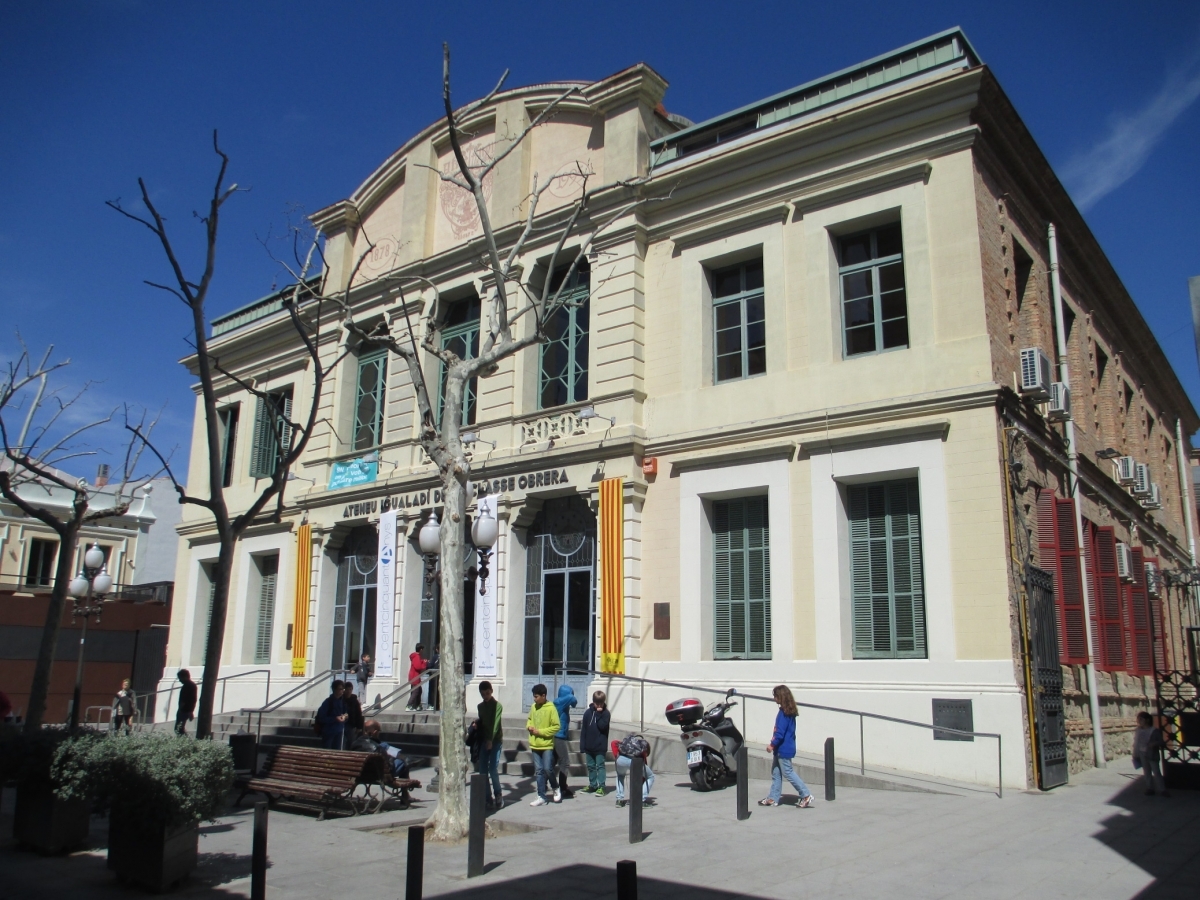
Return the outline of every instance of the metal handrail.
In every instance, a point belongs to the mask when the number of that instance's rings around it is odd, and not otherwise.
[[[277,711],[287,702],[304,693],[320,681],[331,676],[344,675],[352,670],[345,668],[330,668],[304,681],[273,701],[268,700],[261,708],[248,708],[243,710],[247,715],[247,729],[249,729],[252,716],[257,712],[258,718],[256,731],[257,739],[261,739],[261,724],[263,714]]]
[[[374,716],[396,703],[405,695],[411,695],[412,686],[406,682],[375,703],[363,709],[364,716],[369,715]],[[423,685],[432,684],[440,675],[439,670],[426,670],[430,673],[428,678],[424,680]]]
[[[796,701],[797,706],[821,711],[858,716],[860,727],[860,774],[865,774],[865,743],[864,720],[868,718],[921,728],[938,732],[967,736],[993,738],[997,740],[998,783],[998,798],[1003,798],[1002,736],[997,733],[977,732],[940,726],[874,713]],[[639,715],[641,730],[645,728],[644,688],[647,683],[684,689],[690,691],[703,691],[725,695],[726,690],[614,673],[601,672],[593,669],[556,668],[554,674],[556,691],[558,675],[578,674],[611,679],[618,678],[640,683]],[[746,699],[775,703],[775,698],[737,692],[736,696]],[[745,716],[745,707],[743,704],[743,735],[746,731]]]
[[[217,681],[221,686],[221,707],[217,714],[224,712],[227,685],[228,681],[251,675],[267,673],[265,698],[269,698],[271,678],[271,671],[268,667],[231,674],[219,677]],[[168,694],[168,698],[166,710],[168,714],[172,703],[174,693],[177,689],[177,682],[173,682],[169,688],[158,690],[154,692],[141,694],[136,697],[135,704],[140,704],[137,727],[141,727],[147,717],[148,699],[164,693]],[[202,678],[195,682],[198,688],[204,683]]]
[[[97,724],[103,724],[103,713],[108,712],[111,721],[112,708],[111,705],[94,705],[85,708],[84,720],[84,724],[90,724],[90,712],[93,710],[99,710],[100,712],[97,717]]]

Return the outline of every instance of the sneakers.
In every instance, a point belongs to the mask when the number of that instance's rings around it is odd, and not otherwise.
[[[604,787],[602,786],[596,788],[594,792],[596,797],[604,797],[606,792]]]
[[[536,797],[529,805],[533,807],[538,807],[548,805],[548,801],[542,797]]]
[[[493,805],[493,809],[497,811],[501,809],[505,806],[505,799],[497,797],[494,801]]]
[[[594,793],[595,788],[589,785],[589,786],[579,789],[583,793]]]
[[[624,808],[626,804],[626,801],[622,799],[618,799],[615,803],[617,808]]]
[[[810,794],[800,799],[796,807],[802,809],[805,808],[811,808],[813,804],[813,796]]]
[[[561,803],[562,797],[562,793],[558,790],[553,791],[553,803]]]

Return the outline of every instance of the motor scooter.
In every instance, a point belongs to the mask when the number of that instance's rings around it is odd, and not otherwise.
[[[685,698],[667,705],[666,714],[669,723],[681,726],[681,739],[686,747],[689,776],[695,790],[709,792],[737,770],[737,754],[744,744],[743,736],[725,713],[738,703],[731,699],[738,692],[731,688],[726,694],[725,699],[714,704],[705,710],[702,701],[696,698]]]

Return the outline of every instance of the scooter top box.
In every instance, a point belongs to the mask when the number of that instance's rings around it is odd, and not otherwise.
[[[673,725],[690,725],[700,721],[704,713],[703,703],[698,698],[685,698],[670,703],[666,708],[666,716],[669,723]]]

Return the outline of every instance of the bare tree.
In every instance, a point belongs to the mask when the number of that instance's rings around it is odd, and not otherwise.
[[[0,436],[4,457],[0,464],[0,494],[30,517],[43,523],[57,534],[59,542],[55,573],[28,701],[25,729],[28,733],[40,728],[44,719],[52,666],[72,572],[78,535],[83,525],[125,514],[136,491],[158,473],[137,476],[142,445],[132,440],[125,446],[120,475],[115,488],[100,490],[83,478],[73,478],[60,467],[98,453],[83,444],[90,434],[113,419],[115,411],[106,417],[79,425],[72,424],[76,404],[88,389],[87,385],[70,397],[48,387],[51,375],[69,365],[69,361],[51,362],[53,346],[49,347],[39,362],[35,362],[22,342],[19,357],[9,364],[0,388]],[[137,426],[148,436],[155,425],[143,414]],[[68,513],[63,515],[61,503],[50,503],[56,494],[69,496]],[[18,432],[10,429],[9,416],[23,420]]]
[[[579,88],[571,87],[554,99],[505,147],[487,158],[467,159],[463,122],[476,110],[489,104],[505,84],[507,70],[489,95],[457,111],[451,103],[449,47],[444,44],[443,97],[446,124],[457,171],[449,173],[434,169],[441,179],[471,194],[481,225],[482,268],[490,285],[483,305],[484,323],[477,357],[466,359],[441,346],[441,314],[437,286],[420,276],[384,277],[400,294],[401,308],[407,311],[404,288],[418,288],[431,296],[418,346],[417,328],[407,318],[394,333],[385,321],[368,330],[355,323],[347,295],[343,302],[344,329],[367,346],[384,347],[404,360],[410,372],[420,418],[419,442],[438,470],[444,505],[440,529],[440,688],[443,706],[440,729],[440,804],[429,821],[434,839],[457,840],[468,832],[467,788],[468,758],[462,741],[466,706],[463,651],[464,611],[464,531],[471,465],[461,438],[466,391],[473,378],[494,375],[500,363],[523,349],[547,341],[546,323],[559,309],[585,301],[570,287],[574,275],[586,264],[595,238],[609,225],[631,212],[640,202],[641,178],[589,190],[590,169],[577,163],[541,179],[535,173],[522,227],[509,242],[499,242],[489,214],[485,182],[498,165]],[[566,270],[563,278],[545,277],[538,286],[522,273],[520,260],[532,243],[552,246],[546,273]],[[581,185],[580,196],[570,206],[539,217],[539,205],[545,193],[562,178]],[[422,367],[429,357],[442,367],[440,419]],[[601,191],[607,194],[602,217],[593,212],[593,201]],[[366,249],[345,283],[351,284],[372,246],[368,235]]]
[[[220,210],[238,189],[236,184],[224,186],[230,158],[221,150],[214,130],[213,148],[220,161],[206,215],[194,214],[205,227],[204,269],[195,282],[185,274],[167,231],[165,220],[151,199],[143,179],[137,180],[146,216],[131,212],[114,200],[107,205],[150,230],[160,244],[170,268],[173,283],[144,282],[176,297],[188,309],[204,414],[207,478],[203,493],[190,491],[175,477],[166,458],[136,424],[127,426],[160,460],[172,481],[180,502],[205,508],[213,517],[219,549],[215,571],[211,615],[197,721],[197,738],[211,737],[213,711],[225,631],[231,571],[236,544],[249,526],[265,518],[277,522],[282,519],[285,486],[290,468],[300,458],[318,420],[318,412],[324,381],[345,353],[323,368],[319,356],[317,339],[326,309],[341,310],[324,302],[310,268],[321,259],[315,241],[297,261],[295,283],[286,291],[283,303],[295,332],[311,363],[312,392],[307,411],[297,418],[281,396],[261,389],[223,366],[210,350],[206,304],[215,266]],[[231,381],[266,405],[273,432],[274,465],[266,483],[246,510],[231,513],[225,496],[222,434],[217,395],[218,377]]]

